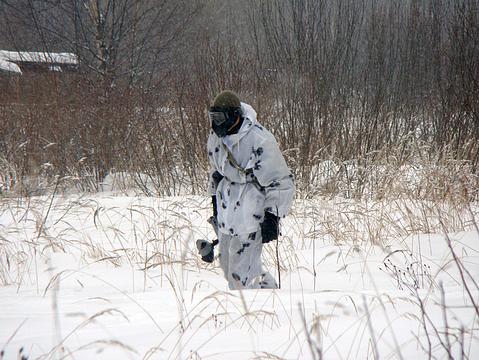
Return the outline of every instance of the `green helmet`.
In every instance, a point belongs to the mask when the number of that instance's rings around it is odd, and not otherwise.
[[[236,109],[241,107],[240,99],[239,98],[237,94],[232,91],[228,90],[224,90],[215,97],[212,107],[216,108],[220,108],[225,110]]]

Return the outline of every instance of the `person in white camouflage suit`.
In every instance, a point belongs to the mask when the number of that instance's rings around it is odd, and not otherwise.
[[[261,258],[263,244],[279,238],[279,219],[286,216],[293,200],[295,189],[293,177],[273,135],[257,121],[255,110],[249,105],[241,102],[233,91],[222,91],[215,99],[208,113],[212,129],[209,136],[207,147],[211,170],[209,178],[209,192],[212,197],[214,220],[217,225],[219,245],[219,261],[230,289],[277,288],[277,283],[271,274],[263,269]]]

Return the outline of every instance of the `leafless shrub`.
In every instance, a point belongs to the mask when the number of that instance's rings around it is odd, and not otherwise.
[[[4,121],[0,125],[0,148],[20,185],[26,178],[42,176],[46,166],[50,175],[71,176],[72,184],[82,191],[102,191],[104,178],[111,172],[129,172],[146,194],[202,193],[208,163],[204,151],[208,128],[205,112],[216,92],[230,87],[258,109],[259,117],[277,136],[295,174],[299,188],[304,196],[330,192],[352,197],[389,195],[397,170],[432,163],[439,168],[426,179],[437,181],[439,187],[426,184],[415,190],[422,196],[444,196],[443,189],[454,185],[453,176],[465,177],[477,188],[477,168],[479,159],[478,96],[478,9],[474,0],[462,0],[454,2],[426,0],[392,3],[381,0],[368,0],[339,2],[302,0],[217,4],[205,0],[203,9],[187,2],[164,1],[159,8],[153,0],[140,4],[126,0],[116,3],[108,0],[92,1],[87,7],[77,8],[76,2],[62,2],[50,7],[44,2],[24,2],[30,10],[28,16],[20,15],[21,3],[2,0],[0,14],[6,20],[4,47],[69,50],[81,56],[80,72],[76,74],[33,74],[16,77],[2,77],[1,109]],[[319,186],[315,181],[325,176],[325,171],[331,180]],[[30,41],[19,35],[24,33],[31,35]],[[177,26],[185,22],[189,24],[188,28]]]
[[[422,258],[416,259],[414,255],[407,251],[400,251],[398,250],[386,256],[380,269],[389,275],[399,290],[410,290],[413,292],[417,289],[429,289],[438,287],[434,279],[434,275],[429,264],[422,262]],[[403,261],[397,260],[393,261],[394,257],[393,254],[399,254]]]

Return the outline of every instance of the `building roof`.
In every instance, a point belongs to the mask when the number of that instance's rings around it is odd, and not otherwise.
[[[62,53],[40,52],[12,51],[0,50],[0,70],[22,74],[22,71],[18,65],[29,63],[57,65],[78,65],[78,59],[76,55],[71,53]],[[55,66],[50,66],[50,69],[55,69]]]
[[[21,74],[22,72],[20,68],[15,63],[11,62],[8,61],[1,58],[0,59],[0,71],[3,71],[17,73]]]

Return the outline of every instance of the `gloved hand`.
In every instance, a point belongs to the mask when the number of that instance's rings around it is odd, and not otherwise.
[[[265,212],[264,219],[264,221],[260,224],[262,237],[262,243],[267,243],[278,238],[279,234],[279,217],[278,217],[273,214],[269,212]]]
[[[206,240],[197,240],[196,243],[197,248],[201,257],[203,261],[210,263],[213,262],[214,258],[214,246],[218,245],[218,240],[214,240],[213,242],[210,242]]]

